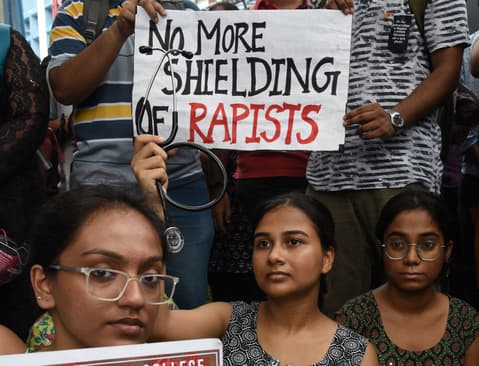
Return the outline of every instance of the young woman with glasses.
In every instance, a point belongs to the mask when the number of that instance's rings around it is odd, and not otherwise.
[[[33,246],[37,249],[31,271],[31,281],[39,307],[46,312],[34,328],[33,343],[38,338],[49,341],[48,350],[54,350],[142,343],[149,339],[159,311],[159,305],[167,303],[172,297],[178,278],[165,275],[165,257],[164,224],[144,200],[142,196],[109,186],[88,186],[69,191],[50,200],[39,214],[33,237]]]
[[[387,282],[381,286],[348,302],[337,314],[336,319],[340,322],[368,338],[375,345],[380,364],[386,366],[409,365],[477,365],[479,358],[479,313],[468,304],[458,299],[442,294],[439,290],[439,280],[444,268],[450,257],[453,244],[449,239],[451,228],[449,224],[447,208],[432,194],[420,191],[406,191],[392,198],[382,210],[376,229],[376,234],[384,253],[384,266]]]

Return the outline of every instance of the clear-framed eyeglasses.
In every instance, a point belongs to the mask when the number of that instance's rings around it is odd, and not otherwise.
[[[179,281],[178,277],[167,275],[153,273],[149,273],[138,276],[131,276],[125,272],[117,270],[105,268],[73,267],[56,264],[47,266],[48,269],[59,271],[68,271],[81,273],[85,275],[85,281],[87,293],[98,300],[109,301],[118,301],[124,294],[130,281],[137,280],[139,283],[147,303],[158,305],[166,303],[172,299],[176,286]]]
[[[447,245],[435,240],[430,239],[421,241],[417,243],[413,243],[409,244],[404,239],[394,238],[387,241],[381,245],[384,249],[385,254],[389,259],[394,260],[402,260],[407,256],[410,246],[414,246],[416,251],[417,256],[423,261],[433,261],[437,259],[441,254],[443,250]]]

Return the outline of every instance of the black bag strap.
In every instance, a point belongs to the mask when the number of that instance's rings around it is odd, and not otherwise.
[[[83,21],[85,29],[85,38],[87,42],[87,45],[90,45],[101,32],[108,15],[110,4],[110,0],[84,0],[83,15]]]
[[[416,22],[420,31],[424,38],[424,15],[427,4],[429,0],[408,0],[409,6],[411,10],[411,11],[414,15]]]

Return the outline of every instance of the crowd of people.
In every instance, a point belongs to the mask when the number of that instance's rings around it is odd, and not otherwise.
[[[22,35],[12,30],[2,79],[0,135],[0,227],[1,271],[0,354],[56,350],[211,337],[222,339],[225,365],[424,365],[431,364],[476,365],[479,359],[479,317],[477,297],[479,271],[470,273],[470,295],[454,287],[454,276],[462,278],[453,260],[479,267],[478,179],[479,175],[479,116],[449,148],[446,160],[437,111],[461,80],[479,98],[479,32],[469,36],[465,0],[430,0],[419,17],[409,1],[305,0],[257,0],[251,10],[335,8],[352,17],[349,93],[344,119],[345,143],[338,152],[214,151],[226,165],[229,182],[226,194],[212,210],[187,211],[164,202],[162,190],[178,202],[200,205],[218,193],[219,174],[201,159],[201,152],[190,149],[167,152],[161,147],[164,137],[145,134],[133,138],[131,103],[132,99],[135,13],[140,5],[154,22],[167,14],[167,4],[151,0],[111,0],[102,33],[89,44],[83,21],[84,0],[65,0],[53,23],[50,38],[50,59],[45,71]],[[46,163],[39,148],[48,129],[48,93],[61,104],[74,106],[70,117],[75,150],[69,177],[71,189],[48,197],[38,162]],[[18,276],[3,281],[16,247],[25,243],[31,248],[30,259]],[[444,193],[443,161],[458,176],[460,189]],[[172,250],[168,234],[171,223],[180,229],[184,237],[180,250]],[[237,10],[227,1],[210,7],[210,11]],[[190,2],[182,8],[195,8]]]

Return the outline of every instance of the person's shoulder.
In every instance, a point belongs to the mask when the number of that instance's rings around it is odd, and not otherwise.
[[[456,297],[450,296],[449,298],[449,302],[451,309],[450,313],[454,312],[474,318],[476,318],[478,322],[479,322],[479,314],[478,310],[467,302],[463,300]],[[479,327],[479,323],[478,324]]]
[[[236,301],[231,303],[232,305],[232,310],[234,313],[239,315],[239,316],[247,314],[255,313],[258,311],[259,303],[257,302],[252,302],[248,303],[243,301]]]
[[[250,328],[255,324],[258,311],[259,307],[259,303],[255,302],[248,303],[243,301],[236,301],[231,303],[231,314],[230,323],[240,323],[243,325],[249,324]]]
[[[352,299],[345,303],[335,314],[335,320],[349,328],[359,331],[368,324],[371,324],[378,312],[378,308],[372,291],[369,291]]]
[[[448,317],[448,331],[452,334],[451,339],[458,338],[462,340],[467,347],[479,337],[479,312],[475,308],[465,301],[454,297],[449,297],[449,305],[450,307]]]
[[[0,338],[3,342],[0,342],[0,354],[7,354],[24,353],[26,348],[22,340],[12,331],[4,326],[0,325]]]
[[[377,304],[376,302],[372,291],[368,291],[356,297],[351,299],[345,303],[341,309],[346,309],[357,312],[361,311],[363,309],[371,308],[371,307],[375,309],[377,308]]]
[[[337,337],[343,341],[341,342],[348,342],[353,341],[361,345],[365,348],[366,348],[368,342],[367,338],[356,331],[341,324],[338,324],[338,327],[336,333],[336,337]]]
[[[344,361],[348,361],[354,359],[362,359],[366,352],[368,345],[368,339],[356,331],[342,325],[338,324],[332,341],[330,347],[331,350],[337,350],[339,349],[348,350],[348,354],[340,357],[347,357]]]

